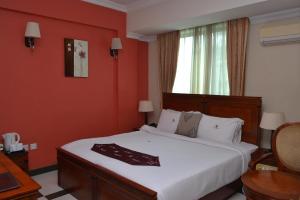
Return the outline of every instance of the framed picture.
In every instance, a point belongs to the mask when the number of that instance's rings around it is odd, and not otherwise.
[[[70,77],[88,77],[88,43],[87,41],[72,39],[65,38],[64,40],[65,58],[65,76]]]

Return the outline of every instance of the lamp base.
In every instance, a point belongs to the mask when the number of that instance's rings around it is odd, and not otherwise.
[[[143,124],[148,125],[148,117],[147,112],[144,113],[145,117],[145,123]]]
[[[274,132],[276,131],[272,130],[271,131],[270,144],[270,152],[273,152],[273,140]],[[274,145],[275,145],[275,144],[274,143]]]

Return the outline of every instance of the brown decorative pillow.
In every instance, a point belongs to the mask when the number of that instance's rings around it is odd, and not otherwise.
[[[181,135],[193,138],[195,138],[197,137],[197,133],[200,120],[201,120],[202,114],[200,113],[192,113],[182,112],[180,117],[176,132],[174,133]]]

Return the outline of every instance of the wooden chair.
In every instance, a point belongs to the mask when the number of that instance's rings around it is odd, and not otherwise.
[[[283,125],[278,128],[273,136],[272,141],[272,148],[274,157],[278,166],[278,170],[295,174],[300,176],[300,121],[295,123],[287,123]],[[256,164],[269,157],[272,156],[272,152],[264,154],[260,157],[252,161],[249,165],[251,169],[255,170]]]

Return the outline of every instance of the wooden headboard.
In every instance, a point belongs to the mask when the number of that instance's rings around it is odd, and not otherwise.
[[[236,117],[240,118],[244,120],[243,132],[242,137],[242,141],[249,143],[255,144],[259,146],[261,137],[259,125],[261,116],[261,106],[262,102],[261,97],[229,96],[207,95],[189,94],[163,93],[163,109],[172,109],[180,111],[199,111],[205,114],[222,117]]]

